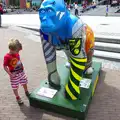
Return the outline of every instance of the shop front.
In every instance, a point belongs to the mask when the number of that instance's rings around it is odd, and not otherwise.
[[[7,0],[5,1],[6,5],[7,6],[11,6],[9,5],[16,6],[20,6],[20,8],[26,8],[26,0]]]

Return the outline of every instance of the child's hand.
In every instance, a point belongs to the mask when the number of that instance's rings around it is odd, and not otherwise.
[[[4,66],[4,70],[7,72],[11,79],[12,78],[16,76],[16,75],[10,72],[7,66]]]
[[[10,78],[12,78],[16,76],[15,74],[11,73],[9,73]]]

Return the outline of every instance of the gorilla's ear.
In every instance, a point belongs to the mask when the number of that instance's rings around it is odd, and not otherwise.
[[[64,12],[65,10],[65,4],[64,0],[54,0],[54,3],[56,7],[56,10],[59,11]]]
[[[56,3],[55,1],[50,4],[54,5],[56,4]]]

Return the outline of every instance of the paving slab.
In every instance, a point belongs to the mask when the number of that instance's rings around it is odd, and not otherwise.
[[[21,107],[19,107],[15,100],[9,81],[9,77],[8,76],[4,71],[2,67],[2,63],[4,54],[8,51],[7,44],[9,39],[11,38],[15,38],[20,39],[23,45],[23,51],[21,51],[21,58],[25,67],[25,70],[28,77],[29,82],[28,87],[29,85],[29,90],[32,91],[36,88],[37,88],[39,84],[41,79],[46,79],[47,75],[46,66],[44,61],[42,49],[40,43],[35,41],[30,38],[26,37],[28,34],[19,30],[11,28],[11,26],[3,26],[3,28],[0,28],[0,120],[44,120],[43,118],[49,120],[50,116],[54,118],[51,120],[57,120],[61,119],[66,120],[73,120],[72,118],[68,118],[64,116],[58,114],[52,113],[31,107],[29,106],[29,102],[27,98],[25,96],[22,87],[20,87],[19,91],[22,98],[25,104]],[[95,96],[93,97],[92,102],[90,106],[88,111],[87,120],[120,120],[120,78],[119,80],[120,74],[119,69],[115,70],[103,68],[102,70],[101,77],[96,90],[95,92]],[[64,58],[58,56],[57,61],[58,59],[58,63],[63,62],[64,62]],[[49,116],[44,117],[45,116],[44,114],[45,114]]]

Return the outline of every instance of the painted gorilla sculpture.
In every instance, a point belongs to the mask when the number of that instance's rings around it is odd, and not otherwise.
[[[64,0],[44,0],[41,4],[41,6],[39,10],[39,16],[41,24],[40,32],[43,49],[45,59],[47,67],[48,73],[48,79],[50,86],[54,87],[55,89],[59,89],[60,87],[60,79],[56,66],[56,50],[64,50],[68,58],[68,60],[70,64],[70,74],[68,83],[65,86],[65,92],[66,98],[68,98],[72,100],[77,100],[79,97],[80,93],[80,89],[79,85],[82,78],[83,74],[88,73],[92,73],[93,70],[91,66],[92,64],[92,57],[94,49],[94,35],[90,27],[82,22],[81,19],[80,19],[73,15],[69,12],[65,5]]]

